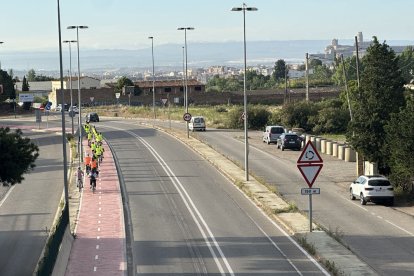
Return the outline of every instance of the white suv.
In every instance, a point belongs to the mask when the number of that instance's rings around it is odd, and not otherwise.
[[[380,201],[384,201],[387,205],[392,206],[394,203],[394,196],[393,187],[390,182],[386,177],[379,175],[361,175],[358,179],[351,183],[349,191],[350,191],[350,199],[353,200],[357,197],[359,197],[361,204],[365,206],[368,201],[375,202]]]

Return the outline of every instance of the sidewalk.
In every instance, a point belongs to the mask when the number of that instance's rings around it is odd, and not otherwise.
[[[126,275],[127,271],[126,256],[126,244],[121,193],[116,169],[112,153],[104,140],[104,158],[100,168],[100,172],[97,182],[97,188],[94,194],[89,187],[89,178],[85,176],[84,188],[80,198],[79,211],[74,231],[75,237],[66,270],[66,275]],[[84,140],[84,149],[90,152],[90,149]]]

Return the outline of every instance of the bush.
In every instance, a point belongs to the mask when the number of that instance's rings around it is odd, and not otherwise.
[[[328,107],[323,108],[318,111],[317,115],[311,116],[308,121],[315,126],[311,129],[315,133],[331,133],[335,134],[342,133],[346,132],[347,128],[350,118],[348,110],[345,110],[340,107]]]
[[[250,128],[257,129],[262,129],[268,122],[269,118],[271,114],[265,107],[261,106],[256,106],[252,107],[248,107],[248,121]]]
[[[226,128],[241,129],[243,129],[243,121],[241,118],[243,111],[243,107],[239,106],[235,108],[230,110],[227,118],[228,120],[225,125]]]
[[[282,123],[285,127],[296,127],[303,128],[306,132],[310,132],[315,125],[308,119],[312,116],[317,115],[318,110],[316,105],[312,102],[300,101],[301,102],[290,103],[283,106],[282,111],[281,119]]]

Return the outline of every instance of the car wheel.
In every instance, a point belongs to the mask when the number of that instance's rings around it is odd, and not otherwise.
[[[367,203],[367,202],[362,193],[360,195],[360,201],[361,205],[366,205]]]
[[[283,152],[284,150],[284,148],[282,144],[281,147],[280,147]]]
[[[352,191],[352,189],[350,189],[350,198],[351,200],[355,200],[355,197]]]

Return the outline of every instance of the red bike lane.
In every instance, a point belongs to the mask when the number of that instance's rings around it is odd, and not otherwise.
[[[103,141],[105,151],[103,161],[99,167],[99,175],[97,181],[97,186],[94,192],[90,189],[89,178],[85,177],[84,187],[80,203],[78,221],[75,230],[76,237],[73,243],[65,275],[127,275],[126,252],[126,244],[124,224],[124,217],[120,187],[117,172],[112,154],[107,143]],[[91,154],[88,145],[84,141],[84,149]]]

